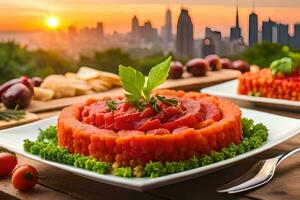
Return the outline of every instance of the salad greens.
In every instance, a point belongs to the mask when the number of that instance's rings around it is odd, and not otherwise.
[[[290,51],[289,47],[287,46],[283,46],[282,49],[282,51],[286,53],[287,56],[273,61],[270,65],[270,69],[272,73],[272,75],[275,75],[280,72],[284,74],[284,75],[288,75],[294,72],[300,74],[300,53]]]
[[[134,168],[127,166],[118,166],[114,167],[111,163],[99,161],[91,157],[69,153],[66,148],[57,147],[57,141],[56,126],[51,126],[45,130],[40,130],[40,131],[37,141],[24,140],[23,146],[25,151],[35,155],[37,155],[44,159],[81,168],[101,174],[113,173],[114,175],[124,177],[143,176],[152,178],[180,172],[191,169],[207,165],[224,160],[249,151],[259,147],[268,139],[268,129],[262,123],[254,124],[253,119],[242,118],[243,132],[243,139],[239,145],[231,144],[217,152],[212,150],[209,154],[199,157],[195,156],[187,160],[182,161],[164,162],[166,163],[158,162],[153,162],[151,161],[144,166],[138,166]]]

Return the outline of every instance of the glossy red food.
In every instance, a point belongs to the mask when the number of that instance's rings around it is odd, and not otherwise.
[[[11,80],[6,82],[0,86],[0,103],[1,101],[1,97],[2,95],[8,88],[17,83],[20,83],[20,80],[18,79],[13,79]]]
[[[30,105],[33,93],[30,90],[30,89],[23,84],[21,83],[17,83],[7,89],[2,95],[1,100],[6,107],[9,108],[13,109],[17,107],[20,109],[27,107],[29,105]]]
[[[59,116],[58,123],[58,142],[60,146],[68,148],[70,152],[78,153],[91,156],[97,159],[127,165],[145,164],[150,161],[174,161],[183,160],[191,157],[195,155],[201,155],[207,153],[212,150],[219,150],[231,143],[239,143],[242,137],[241,122],[241,114],[238,106],[228,101],[204,94],[195,92],[188,92],[169,90],[156,91],[154,95],[160,95],[169,98],[176,98],[179,102],[177,106],[172,106],[161,103],[159,104],[161,111],[157,113],[152,108],[146,107],[141,113],[127,103],[120,103],[113,112],[109,110],[102,99],[90,99],[85,103],[71,106],[64,109]],[[114,98],[115,101],[122,101],[124,97]]]
[[[227,69],[233,69],[233,66],[231,60],[227,58],[222,58],[221,61],[222,68]]]
[[[242,60],[237,60],[232,63],[233,67],[232,69],[235,69],[241,71],[243,73],[250,71],[250,66],[246,61]]]
[[[13,174],[11,180],[14,187],[19,190],[21,191],[25,191],[30,189],[36,185],[38,178],[39,175],[36,169],[33,167],[29,165],[23,165],[19,167],[13,172]]]
[[[34,87],[39,87],[43,81],[42,78],[38,77],[35,77],[31,78],[32,83]]]
[[[30,89],[31,93],[33,93],[33,85],[31,81],[28,77],[24,76],[21,77],[16,79],[13,79],[6,82],[0,86],[0,101],[1,103],[1,98],[4,92],[10,88],[12,86],[16,84],[21,83],[23,84]]]
[[[17,164],[17,160],[16,156],[10,153],[5,152],[1,152],[0,155],[0,177],[3,176],[7,175],[12,172],[15,167]]]
[[[214,54],[210,54],[212,55],[209,55],[205,58],[209,64],[210,68],[214,71],[222,69],[222,67],[221,60],[219,56]]]
[[[23,77],[20,77],[20,83],[24,84],[33,94],[33,84],[31,79],[25,76],[21,76]]]
[[[177,61],[173,61],[172,63],[171,61],[170,67],[169,78],[174,79],[178,79],[182,77],[183,71],[183,66],[181,62]]]
[[[238,92],[240,94],[248,95],[250,93],[256,93],[260,95],[258,96],[264,97],[282,99],[297,101],[300,101],[300,75],[291,75],[280,77],[273,76],[270,69],[266,68],[255,72],[247,72],[243,74],[239,77]]]
[[[207,72],[209,68],[209,64],[205,59],[199,58],[196,58],[192,59],[186,63],[186,67],[188,72],[189,72],[195,76],[202,76],[206,75]]]

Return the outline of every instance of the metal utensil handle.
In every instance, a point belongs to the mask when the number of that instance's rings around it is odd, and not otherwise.
[[[296,148],[291,150],[283,154],[278,157],[277,165],[278,165],[284,160],[291,155],[295,153],[300,152],[300,147],[298,147]]]

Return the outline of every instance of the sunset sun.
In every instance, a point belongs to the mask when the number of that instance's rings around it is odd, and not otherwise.
[[[47,27],[54,29],[58,27],[59,23],[59,19],[56,17],[52,16],[47,18],[46,23]]]

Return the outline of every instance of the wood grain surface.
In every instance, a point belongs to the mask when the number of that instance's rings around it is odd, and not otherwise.
[[[39,119],[39,116],[35,114],[31,113],[29,113],[27,112],[24,117],[24,118],[17,120],[10,120],[8,121],[0,120],[0,130],[3,129],[11,127],[17,126],[28,123],[35,121]]]

